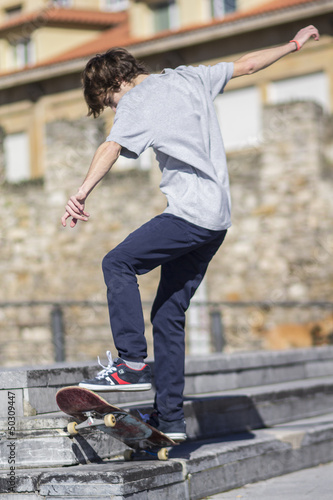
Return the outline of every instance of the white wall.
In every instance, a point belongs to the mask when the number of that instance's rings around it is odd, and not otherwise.
[[[219,121],[226,150],[238,149],[248,146],[252,146],[258,143],[261,130],[261,101],[259,89],[255,87],[248,87],[242,89],[227,91],[223,94],[218,96],[215,101]]]
[[[22,132],[20,133],[10,134],[6,136],[4,143],[5,160],[6,180],[14,183],[29,179],[31,177],[30,166],[30,157],[29,138],[27,133]]]
[[[319,103],[328,113],[330,109],[329,80],[325,72],[319,72],[298,77],[290,78],[273,82],[268,87],[268,99],[273,104],[298,100],[310,100]]]

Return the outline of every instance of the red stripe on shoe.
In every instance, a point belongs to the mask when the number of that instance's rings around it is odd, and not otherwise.
[[[123,380],[119,378],[118,374],[116,373],[115,373],[111,375],[111,378],[115,379],[118,383],[118,384],[122,385],[126,385],[130,384],[130,383]]]

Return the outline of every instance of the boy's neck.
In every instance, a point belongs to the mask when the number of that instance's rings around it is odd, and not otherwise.
[[[134,87],[135,86],[139,84],[149,76],[151,75],[147,74],[139,74],[135,79],[134,77],[133,83],[132,81]]]

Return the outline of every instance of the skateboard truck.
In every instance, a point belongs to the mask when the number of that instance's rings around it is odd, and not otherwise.
[[[67,427],[67,430],[70,435],[74,435],[78,434],[78,431],[86,428],[91,427],[99,426],[104,424],[107,427],[114,427],[116,424],[116,418],[114,414],[107,414],[103,416],[98,414],[94,412],[89,411],[84,413],[88,418],[83,422],[79,424],[76,422],[70,422]]]

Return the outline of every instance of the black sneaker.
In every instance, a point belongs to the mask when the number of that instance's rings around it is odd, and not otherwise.
[[[151,389],[151,372],[150,368],[146,363],[140,370],[133,369],[126,365],[126,362],[120,358],[113,360],[110,351],[107,351],[107,355],[109,363],[107,367],[103,367],[98,357],[98,363],[104,368],[96,376],[94,379],[86,379],[79,383],[79,386],[87,389],[99,391],[142,391]]]
[[[147,423],[161,432],[171,439],[177,442],[181,442],[187,440],[186,429],[186,423],[184,419],[177,420],[173,421],[167,421],[158,416],[157,412],[154,411],[151,415]]]

